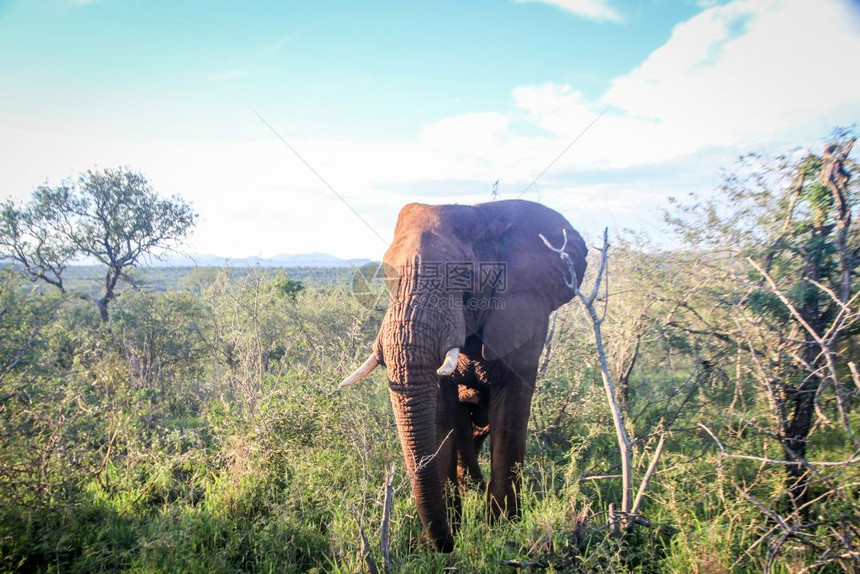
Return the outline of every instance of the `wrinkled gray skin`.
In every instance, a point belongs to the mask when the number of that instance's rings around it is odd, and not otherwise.
[[[454,541],[445,508],[450,508],[456,520],[460,509],[460,491],[471,482],[485,489],[492,517],[519,515],[519,468],[523,462],[530,404],[550,313],[571,299],[573,294],[564,282],[571,277],[565,263],[539,239],[541,233],[555,246],[563,245],[563,228],[567,234],[566,251],[573,261],[579,283],[585,271],[587,249],[581,237],[559,213],[539,204],[518,199],[470,206],[409,204],[401,210],[392,243],[384,257],[393,298],[384,318],[369,362],[386,366],[391,399],[407,468],[412,478],[412,491],[427,538],[442,552],[452,551]],[[440,263],[460,268],[472,266],[477,284],[471,288],[449,279],[435,280]],[[480,290],[480,263],[502,263],[506,269],[506,285],[490,281]],[[487,435],[491,435],[491,477],[485,486],[477,456]],[[456,370],[448,377],[436,373],[451,348],[461,348]],[[447,480],[459,488],[445,488]]]

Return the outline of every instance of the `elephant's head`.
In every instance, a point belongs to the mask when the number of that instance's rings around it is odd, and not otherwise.
[[[584,273],[586,248],[581,238],[558,212],[529,201],[511,200],[473,206],[409,204],[401,210],[392,242],[384,257],[392,297],[369,359],[342,383],[342,387],[358,381],[379,365],[386,366],[393,408],[417,506],[425,531],[440,551],[451,551],[453,544],[443,500],[443,487],[434,458],[443,437],[437,436],[437,400],[441,376],[452,374],[458,363],[458,355],[469,337],[479,342],[481,361],[502,359],[538,334],[546,332],[548,315],[574,295],[564,282],[570,275],[565,263],[542,243],[540,233],[556,245],[561,245],[564,231],[569,238],[566,249],[575,263],[578,281]]]

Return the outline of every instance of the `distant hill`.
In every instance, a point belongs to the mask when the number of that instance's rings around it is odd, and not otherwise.
[[[276,267],[323,267],[328,268],[351,267],[359,267],[372,261],[366,258],[350,259],[344,259],[325,253],[281,254],[268,258],[255,256],[238,258],[230,258],[216,255],[191,253],[186,255],[175,255],[160,261],[153,259],[149,264],[153,267],[187,267],[191,266],[206,267],[220,267],[228,265],[232,267],[245,266]]]

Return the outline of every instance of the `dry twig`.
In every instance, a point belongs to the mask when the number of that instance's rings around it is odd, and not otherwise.
[[[635,502],[631,502],[632,488],[632,443],[624,425],[622,411],[619,405],[612,376],[609,367],[602,335],[601,326],[606,317],[609,299],[607,262],[609,245],[607,228],[603,235],[603,247],[598,249],[601,255],[600,262],[595,282],[590,294],[586,295],[580,288],[580,281],[576,274],[575,266],[565,250],[568,239],[565,229],[563,232],[564,241],[560,248],[554,247],[541,233],[540,238],[548,248],[558,254],[567,266],[571,277],[569,281],[565,278],[566,284],[583,304],[591,320],[593,331],[593,338],[598,354],[603,384],[612,417],[621,456],[622,498],[620,510],[616,511],[614,505],[610,505],[610,525],[617,534],[620,525],[628,529],[635,521],[635,516],[651,478],[654,473],[665,443],[665,434],[661,439],[641,484]],[[599,313],[595,306],[602,285],[604,290],[602,301],[603,307]],[[615,519],[619,514],[621,519]]]

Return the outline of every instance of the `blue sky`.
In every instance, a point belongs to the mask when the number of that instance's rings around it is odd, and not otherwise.
[[[324,251],[343,256],[380,256],[391,234],[398,209],[407,202],[470,203],[489,200],[492,183],[499,178],[501,196],[539,200],[563,212],[573,224],[596,238],[603,226],[661,233],[658,210],[670,195],[712,191],[719,182],[719,171],[744,151],[766,151],[818,141],[835,126],[853,124],[860,115],[860,7],[846,0],[742,0],[729,2],[580,0],[445,2],[187,2],[107,0],[0,0],[0,125],[0,195],[22,198],[47,178],[52,183],[94,166],[128,165],[145,172],[159,192],[187,197],[202,217],[188,250],[234,256]],[[370,230],[270,129],[269,124],[374,228]],[[592,127],[530,188],[529,184],[593,121]],[[839,79],[834,89],[825,88],[821,78]]]

